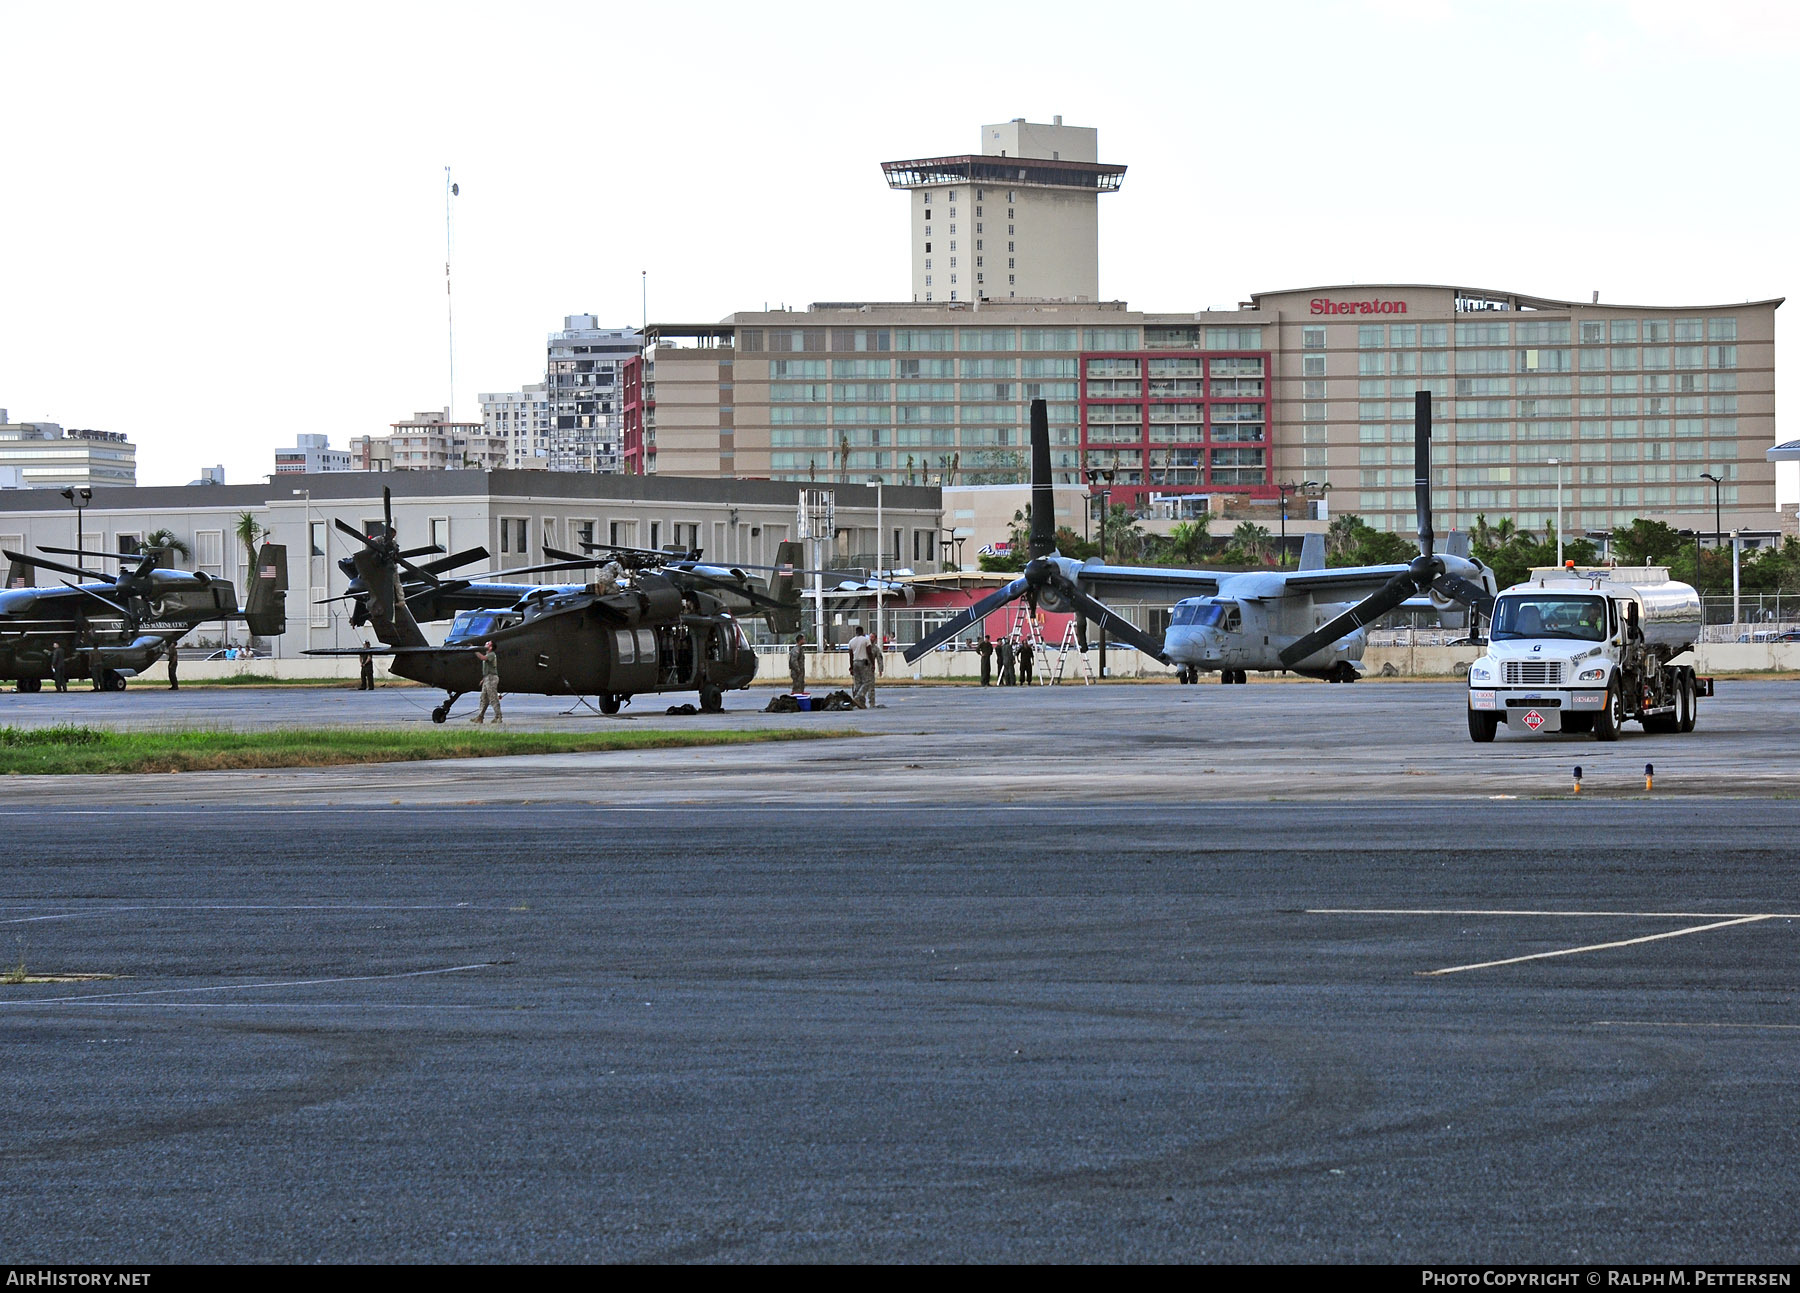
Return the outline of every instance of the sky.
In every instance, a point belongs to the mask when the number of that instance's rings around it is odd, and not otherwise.
[[[455,413],[478,418],[477,395],[542,380],[545,338],[575,312],[625,327],[649,319],[690,324],[787,303],[903,299],[909,291],[907,202],[884,184],[880,161],[979,150],[979,125],[1021,117],[1097,128],[1101,160],[1129,166],[1121,192],[1101,198],[1101,294],[1152,311],[1229,307],[1256,291],[1350,283],[1428,282],[1629,304],[1714,305],[1800,291],[1793,215],[1800,206],[1800,5],[1774,0],[1356,0],[1273,3],[959,4],[954,21],[921,22],[908,7],[805,3],[641,5],[602,3],[46,4],[0,0],[0,404],[14,418],[123,432],[138,444],[140,484],[179,484],[220,463],[233,484],[261,480],[298,433],[326,433],[335,447],[452,398],[446,301],[446,165],[460,189],[452,214]],[[1800,364],[1791,345],[1778,359],[1778,388],[1800,389]]]

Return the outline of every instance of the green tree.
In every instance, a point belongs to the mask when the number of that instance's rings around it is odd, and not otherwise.
[[[1358,532],[1369,528],[1357,514],[1343,514],[1330,519],[1326,533],[1327,564],[1346,564],[1350,562],[1359,541]]]
[[[254,564],[259,542],[271,532],[259,523],[252,512],[246,511],[239,516],[234,532],[248,551],[250,563]]]
[[[1613,538],[1613,552],[1620,564],[1630,566],[1666,565],[1672,557],[1691,544],[1668,524],[1637,517],[1628,525],[1616,528]]]
[[[1267,565],[1271,552],[1273,536],[1267,528],[1250,521],[1243,521],[1233,531],[1232,544],[1241,554],[1245,561],[1254,565]]]
[[[1208,541],[1209,515],[1203,514],[1196,519],[1177,522],[1171,529],[1168,539],[1168,556],[1177,561],[1193,565],[1199,561]]]
[[[176,555],[190,560],[192,555],[190,547],[171,530],[163,528],[151,532],[145,536],[139,545],[139,552],[160,551],[172,555],[163,559],[170,560]]]

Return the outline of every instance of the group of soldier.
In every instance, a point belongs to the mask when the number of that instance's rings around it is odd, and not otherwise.
[[[883,649],[870,632],[857,625],[851,625],[856,632],[847,643],[852,681],[851,699],[860,708],[871,708],[875,705],[874,693],[875,677],[885,672]],[[791,693],[805,694],[806,634],[797,634],[788,654]]]
[[[980,686],[993,685],[993,665],[997,659],[999,670],[999,686],[1032,685],[1035,651],[1031,638],[1020,635],[1002,635],[996,642],[985,634],[975,648],[980,662]]]

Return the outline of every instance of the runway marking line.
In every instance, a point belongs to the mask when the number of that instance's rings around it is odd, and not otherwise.
[[[123,992],[63,996],[12,1001],[0,1000],[0,1008],[9,1007],[97,1002],[154,995],[213,992],[380,981],[450,974],[491,968],[495,968],[500,962],[485,962],[385,974],[357,976],[340,976],[300,980],[275,981],[259,983],[213,985],[183,988],[146,989]]]
[[[412,905],[292,904],[242,905],[141,905],[101,908],[86,911],[60,912],[0,919],[0,925],[55,921],[148,911],[205,912],[319,911],[323,912],[438,911],[473,910],[468,903],[456,904]]]
[[[1415,972],[1420,977],[1433,977],[1643,944],[1697,933],[1773,920],[1800,918],[1793,913],[1744,913],[1572,911],[1498,909],[1307,909],[1307,914],[1332,915],[1487,916],[1566,917],[1580,918],[1621,917],[1656,919],[1712,919],[1705,924],[1643,936],[1493,960]]]
[[[1655,1020],[1598,1020],[1592,1022],[1595,1027],[1632,1027],[1761,1031],[1800,1031],[1800,1024],[1711,1022],[1667,1021]]]

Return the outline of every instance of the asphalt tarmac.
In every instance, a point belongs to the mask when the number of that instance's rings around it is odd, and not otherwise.
[[[557,802],[644,806],[701,804],[1178,803],[1227,799],[1339,800],[1368,795],[1473,799],[1567,795],[1581,766],[1584,796],[1643,798],[1644,764],[1655,765],[1655,796],[1714,795],[1784,797],[1800,790],[1799,681],[1723,681],[1691,734],[1651,735],[1628,723],[1622,740],[1601,745],[1590,736],[1502,733],[1491,746],[1470,741],[1461,683],[1267,683],[1238,687],[1154,684],[1012,688],[882,686],[879,709],[853,713],[764,714],[772,690],[731,692],[723,715],[667,715],[668,706],[696,700],[692,695],[644,696],[614,719],[578,710],[567,697],[507,696],[508,727],[526,730],[590,731],[610,725],[689,730],[772,728],[859,733],[868,739],[397,765],[388,767],[182,774],[183,802],[414,804]],[[0,726],[78,722],[119,728],[259,727],[271,724],[428,727],[438,694],[414,686],[378,689],[220,688],[0,696]],[[153,778],[42,778],[23,791],[33,803],[161,803],[172,792]],[[475,709],[465,697],[455,723]]]
[[[561,719],[545,701],[512,711],[533,723],[837,724],[869,735],[824,743],[376,768],[0,783],[0,961],[115,980],[1,985],[0,1252],[9,1262],[1100,1260],[1679,1263],[1791,1261],[1800,1237],[1796,834],[1790,683],[1725,685],[1693,735],[1468,743],[1454,689],[1427,685],[884,690],[887,708],[853,715],[760,716],[755,692],[720,718]],[[329,721],[352,693],[198,691],[222,722]],[[99,697],[130,723],[178,724],[186,692]],[[402,714],[397,690],[363,698],[357,722]],[[0,724],[48,698],[4,696]],[[1578,759],[1589,769],[1578,799],[1563,774]]]

